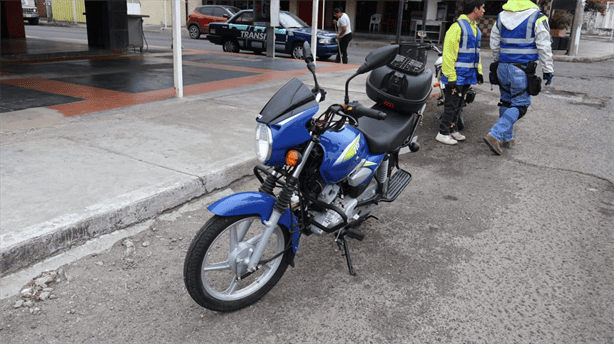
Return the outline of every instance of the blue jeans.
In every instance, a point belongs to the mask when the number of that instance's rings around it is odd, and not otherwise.
[[[531,103],[531,97],[526,90],[528,85],[528,79],[525,72],[521,69],[511,64],[505,63],[500,63],[497,72],[500,83],[500,90],[502,103],[512,104],[509,107],[502,105],[499,110],[499,121],[490,129],[490,135],[503,142],[511,140],[514,136],[513,127],[520,115],[520,111],[517,107],[528,107]]]

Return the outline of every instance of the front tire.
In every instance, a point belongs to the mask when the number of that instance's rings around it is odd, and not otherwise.
[[[32,19],[28,19],[29,24],[32,25],[38,25],[39,23],[39,18],[34,18]]]
[[[184,281],[189,294],[199,305],[215,311],[228,312],[244,308],[256,302],[270,291],[283,275],[288,265],[290,249],[264,265],[253,274],[241,280],[237,278],[246,273],[245,259],[250,257],[265,228],[259,215],[244,215],[225,217],[215,215],[200,229],[189,247],[184,264]],[[283,251],[290,241],[289,232],[284,228],[277,226],[273,232],[266,247],[261,260],[271,259],[277,254]]]
[[[190,38],[193,39],[198,39],[200,36],[201,35],[199,27],[197,25],[193,25],[188,28]]]
[[[223,51],[225,52],[238,53],[240,50],[238,43],[235,40],[231,39],[226,39],[223,44]]]
[[[292,46],[291,53],[292,57],[295,59],[301,60],[304,59],[304,49],[302,43],[296,43]]]
[[[317,57],[319,58],[319,59],[323,61],[325,61],[329,59],[331,59],[329,58],[333,55],[321,55]]]

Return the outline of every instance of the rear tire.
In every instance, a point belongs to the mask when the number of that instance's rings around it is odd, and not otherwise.
[[[233,39],[226,39],[223,44],[223,51],[228,52],[234,53],[238,53],[240,50],[238,43]]]
[[[288,265],[290,249],[263,266],[253,274],[241,280],[236,278],[246,272],[246,266],[243,260],[249,257],[265,228],[259,215],[243,215],[228,217],[215,216],[211,218],[199,231],[191,243],[186,256],[184,266],[184,281],[189,294],[199,305],[215,311],[228,312],[244,308],[256,302],[270,291],[283,275]],[[278,226],[272,234],[261,259],[269,259],[285,249],[290,241],[290,236],[288,230]]]
[[[200,36],[201,35],[199,27],[196,25],[191,25],[188,29],[190,38],[193,39],[198,39]]]

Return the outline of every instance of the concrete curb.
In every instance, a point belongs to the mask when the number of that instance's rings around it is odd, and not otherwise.
[[[189,181],[163,189],[158,190],[149,195],[141,195],[135,200],[130,198],[113,209],[106,209],[95,215],[84,218],[55,219],[35,226],[32,230],[44,230],[45,234],[3,249],[1,253],[0,276],[5,276],[61,253],[78,244],[82,244],[86,241],[127,227],[152,218],[159,214],[188,202],[195,198],[211,193],[215,190],[223,188],[240,179],[253,173],[253,168],[257,163],[257,159],[253,158],[230,165],[208,175],[193,178]]]
[[[610,59],[614,59],[614,54],[610,54],[606,55],[589,57],[567,56],[563,55],[554,55],[553,58],[554,61],[565,62],[574,62],[587,63],[605,61]]]

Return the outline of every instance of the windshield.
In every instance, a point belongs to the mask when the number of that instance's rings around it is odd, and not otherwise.
[[[308,25],[294,14],[287,12],[280,12],[279,16],[279,20],[281,25],[286,28],[309,28],[310,26]]]

